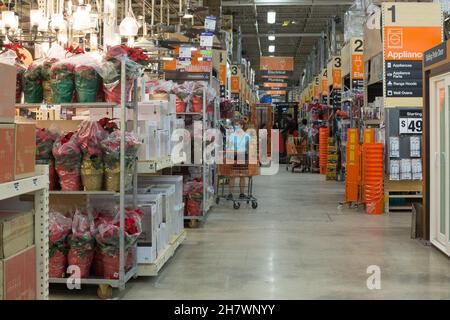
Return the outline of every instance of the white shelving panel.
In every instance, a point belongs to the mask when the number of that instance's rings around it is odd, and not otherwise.
[[[49,280],[48,276],[49,264],[48,260],[49,254],[48,250],[49,246],[49,193],[48,189],[49,183],[48,170],[48,166],[42,165],[38,165],[36,171],[36,175],[32,177],[0,184],[0,201],[9,199],[26,194],[34,194],[34,202],[35,218],[34,227],[36,254],[36,296],[38,300],[47,300],[49,293]]]

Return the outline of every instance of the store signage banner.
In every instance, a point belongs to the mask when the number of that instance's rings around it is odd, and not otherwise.
[[[262,70],[260,71],[263,76],[284,76],[288,78],[290,76],[292,76],[292,71],[280,70]]]
[[[260,70],[264,70],[271,71],[275,70],[292,71],[294,70],[294,58],[292,57],[270,57],[264,56],[260,58]]]
[[[265,92],[267,95],[286,95],[287,92],[284,90],[269,90]]]
[[[288,79],[286,78],[274,78],[266,77],[268,78],[262,77],[268,82],[281,84],[279,83],[287,83],[288,81]]]
[[[262,78],[267,79],[279,79],[287,81],[289,78],[289,76],[285,75],[262,75]],[[270,80],[266,80],[269,81],[274,82],[276,81]]]
[[[441,43],[443,35],[441,26],[442,16],[440,5],[436,3],[384,3],[382,7],[383,14],[384,72],[384,93],[386,106],[398,106],[398,101],[388,100],[392,98],[421,98],[423,93],[422,80],[423,75],[422,62],[425,51]],[[417,103],[421,105],[420,99],[417,99]]]
[[[433,48],[426,51],[425,50],[424,57],[424,66],[427,67],[436,63],[443,61],[447,59],[447,44],[444,42]]]
[[[263,83],[263,86],[266,87],[281,87],[286,88],[288,86],[287,83],[283,83],[271,82],[267,82]]]

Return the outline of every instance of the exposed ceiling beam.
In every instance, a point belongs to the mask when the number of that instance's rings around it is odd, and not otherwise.
[[[308,37],[320,37],[324,35],[323,33],[272,33],[270,34],[259,34],[259,37],[267,37],[270,35],[274,35],[275,37],[284,38],[289,38]],[[245,38],[252,38],[257,36],[254,34],[242,34],[242,37]]]
[[[255,4],[258,6],[326,6],[347,5],[351,5],[355,2],[352,0],[327,0],[323,1],[311,0],[285,0],[281,1],[267,0],[257,0],[253,3],[254,2],[241,1],[238,0],[234,1],[222,1],[222,7],[235,7],[254,6]]]

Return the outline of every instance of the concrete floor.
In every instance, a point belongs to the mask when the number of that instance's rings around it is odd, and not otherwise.
[[[118,298],[129,299],[450,299],[450,260],[433,247],[428,247],[410,238],[411,214],[394,214],[378,216],[370,216],[355,210],[336,208],[343,197],[344,187],[342,183],[325,181],[324,176],[307,174],[287,173],[283,168],[277,176],[256,177],[255,182],[255,192],[259,199],[259,209],[243,208],[234,211],[229,202],[213,209],[204,227],[188,230],[188,238],[156,278],[139,278],[130,282],[126,290],[118,294]],[[73,293],[53,286],[51,299],[96,298],[94,286]],[[366,272],[369,265],[378,265],[381,270],[381,290],[369,290],[365,282],[369,276]]]

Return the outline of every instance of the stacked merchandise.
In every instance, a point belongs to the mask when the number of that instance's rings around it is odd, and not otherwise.
[[[329,129],[326,127],[321,127],[319,130],[319,153],[320,159],[319,157],[320,165],[320,174],[326,174],[328,157],[328,147]]]
[[[77,266],[80,278],[88,278],[93,275],[107,279],[119,279],[120,221],[118,208],[112,210],[104,209],[97,209],[90,213],[82,212],[78,210],[74,212],[61,213],[56,211],[50,212],[49,249],[49,278],[62,278],[74,271]],[[141,218],[144,214],[143,210],[127,208],[125,214],[125,272],[131,269],[135,255],[135,245],[142,230]]]
[[[81,50],[66,50],[55,44],[49,51],[46,58],[34,61],[21,75],[21,88],[23,92],[23,99],[25,103],[39,104],[43,102],[56,104],[77,102],[84,103],[103,102],[103,101],[120,104],[121,98],[121,63],[123,56],[126,66],[127,73],[126,84],[126,96],[130,95],[133,84],[133,79],[139,78],[143,66],[148,64],[148,58],[142,50],[121,45],[110,47],[104,56],[94,53],[85,53]]]
[[[213,88],[209,87],[207,82],[203,81],[187,81],[179,84],[169,80],[151,80],[144,83],[145,90],[143,93],[143,101],[156,100],[167,100],[171,93],[175,95],[175,107],[176,113],[201,113],[203,110],[203,92],[206,91],[207,112],[212,114],[214,106],[211,104],[216,96],[216,92]]]
[[[334,138],[328,138],[328,143],[327,154],[328,152],[326,171],[326,180],[336,180],[337,178],[337,174],[338,154],[338,150],[334,142]]]
[[[183,176],[139,176],[138,181],[138,188],[139,190],[138,201],[142,206],[150,204],[150,208],[144,211],[144,224],[143,233],[138,241],[138,264],[151,264],[164,253],[164,249],[171,244],[184,232]]]
[[[37,295],[36,280],[37,263],[36,258],[36,249],[34,245],[34,212],[30,211],[12,210],[2,203],[0,210],[0,299],[35,299]],[[15,106],[16,66],[12,63],[6,63],[0,62],[0,85],[2,89],[0,97],[0,183],[5,183],[35,176],[35,163],[34,159],[36,151],[35,138],[35,129],[34,125],[19,123],[15,123]]]
[[[345,190],[345,202],[350,203],[357,203],[360,199],[360,187],[361,173],[360,152],[360,148],[358,136],[358,128],[347,128],[346,161],[345,169],[346,167]]]
[[[97,191],[104,190],[116,192],[120,190],[120,132],[115,122],[108,118],[104,118],[98,121],[83,121],[76,132],[69,132],[63,133],[42,128],[36,129],[36,161],[47,161],[50,165],[50,190],[56,190],[60,188],[63,191]],[[132,175],[134,169],[136,156],[138,151],[139,143],[136,137],[131,132],[125,132],[126,185],[128,189],[131,185]]]
[[[381,143],[364,143],[364,195],[366,207],[366,212],[369,214],[382,214],[384,211],[384,170],[383,166],[384,156],[383,154],[384,150],[384,145]]]

